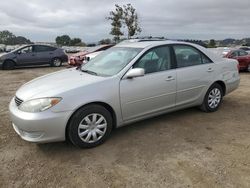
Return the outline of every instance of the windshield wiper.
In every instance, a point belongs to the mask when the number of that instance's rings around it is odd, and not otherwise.
[[[84,72],[94,75],[99,75],[97,73],[86,69],[81,69],[82,72]]]

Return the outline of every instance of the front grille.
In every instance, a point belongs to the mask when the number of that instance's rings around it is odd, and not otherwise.
[[[15,102],[17,106],[22,105],[20,104],[24,101],[22,100],[17,97],[15,97]]]

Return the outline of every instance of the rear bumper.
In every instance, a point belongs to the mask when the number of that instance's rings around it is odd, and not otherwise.
[[[78,58],[70,58],[68,62],[69,65],[76,66],[81,66],[79,65],[83,64],[83,60],[82,60]]]
[[[239,87],[240,79],[240,77],[238,77],[238,78],[230,80],[229,79],[226,83],[226,94],[227,94],[235,90]]]
[[[65,56],[61,56],[62,61],[64,62],[68,62],[68,58],[69,59],[67,55],[63,55]]]

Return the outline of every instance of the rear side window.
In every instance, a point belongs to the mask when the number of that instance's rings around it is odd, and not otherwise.
[[[145,53],[140,59],[139,61],[134,64],[133,68],[142,68],[145,70],[145,74],[146,74],[163,71],[171,69],[171,61],[170,48],[167,46],[164,46],[160,47],[154,48]]]
[[[54,51],[56,48],[48,46],[36,45],[38,46],[33,46],[34,50],[34,52],[41,52]]]
[[[203,64],[212,63],[212,61],[202,53],[198,50],[190,46],[186,45],[177,45],[173,46],[176,58],[177,63],[177,67],[182,68],[180,67],[185,67],[199,65]]]
[[[239,51],[239,56],[244,56],[248,55],[248,53],[244,51]]]

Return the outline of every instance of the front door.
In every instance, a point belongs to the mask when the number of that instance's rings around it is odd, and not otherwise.
[[[122,79],[120,83],[120,94],[122,113],[124,121],[128,121],[158,112],[171,108],[175,106],[176,92],[176,70],[171,68],[173,68],[171,55],[169,46],[163,46],[161,47],[153,48],[147,52],[134,64],[132,68],[144,68],[145,72],[145,76],[129,79]]]
[[[32,46],[28,46],[26,47],[25,47],[21,49],[17,52],[17,65],[28,65],[34,63],[34,61],[36,57],[35,58],[36,54],[33,51]]]

